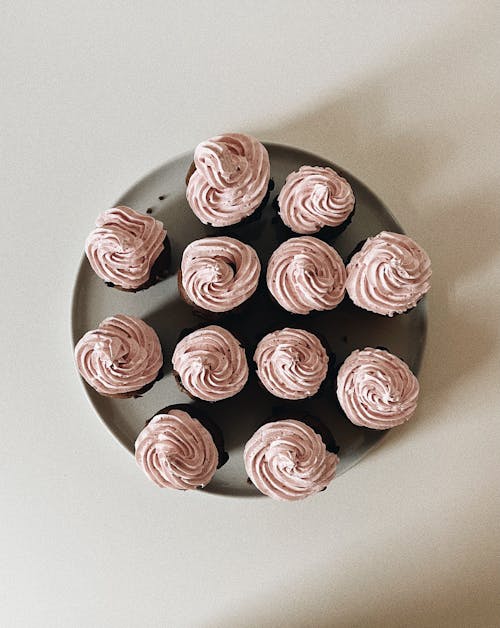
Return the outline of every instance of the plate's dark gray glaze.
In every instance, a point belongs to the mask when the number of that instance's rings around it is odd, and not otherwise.
[[[161,339],[165,360],[165,377],[141,398],[125,400],[103,398],[84,383],[88,396],[102,420],[121,443],[132,452],[135,439],[147,419],[166,405],[190,402],[178,389],[169,368],[172,352],[181,331],[200,322],[178,296],[176,274],[144,292],[126,293],[108,287],[95,275],[84,256],[77,276],[73,299],[72,328],[74,345],[87,330],[94,328],[107,316],[119,312],[141,317],[155,328]],[[409,313],[391,318],[379,316],[356,308],[347,299],[335,310],[302,317],[289,315],[270,303],[265,290],[261,290],[243,315],[221,323],[237,333],[247,344],[249,361],[258,336],[286,325],[299,326],[318,332],[326,338],[339,364],[353,349],[368,346],[384,346],[402,358],[418,373],[426,336],[426,314],[424,301]],[[383,230],[402,232],[402,228],[382,203],[363,183],[331,162],[299,149],[267,143],[271,161],[271,173],[275,187],[259,221],[232,229],[231,234],[253,245],[259,253],[264,269],[271,253],[284,238],[276,223],[272,202],[288,174],[302,165],[331,166],[350,181],[356,197],[356,209],[351,224],[332,243],[345,259],[360,241]],[[165,164],[141,180],[117,201],[143,212],[152,207],[152,215],[165,222],[172,246],[173,270],[177,270],[184,247],[193,240],[218,231],[201,224],[191,211],[185,199],[185,175],[193,158],[190,152]],[[251,376],[248,386],[237,397],[208,407],[207,412],[222,428],[230,458],[228,463],[218,471],[206,491],[233,496],[255,496],[259,494],[247,481],[242,456],[244,444],[254,431],[283,402],[267,394]],[[383,438],[385,433],[353,426],[337,408],[333,380],[320,398],[292,404],[290,415],[304,411],[317,415],[330,427],[340,447],[339,476],[354,465]]]

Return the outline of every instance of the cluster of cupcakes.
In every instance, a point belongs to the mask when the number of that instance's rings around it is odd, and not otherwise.
[[[352,424],[382,431],[407,421],[415,412],[419,391],[418,381],[406,363],[386,349],[366,347],[352,352],[334,375],[332,354],[321,336],[301,328],[300,320],[314,312],[333,310],[348,296],[357,307],[389,317],[411,310],[429,289],[431,270],[427,253],[407,235],[383,231],[360,244],[347,265],[333,246],[316,236],[334,235],[347,226],[355,210],[355,196],[348,181],[330,168],[306,165],[289,174],[274,202],[279,220],[291,236],[273,251],[263,273],[263,263],[254,247],[226,234],[194,240],[185,248],[177,275],[179,295],[206,323],[182,336],[171,355],[172,370],[180,388],[196,402],[213,404],[241,393],[253,369],[262,387],[273,397],[291,402],[316,397],[329,380],[335,384],[338,403]],[[269,157],[266,148],[254,138],[242,134],[223,134],[198,145],[186,179],[186,196],[193,213],[204,223],[223,230],[257,218],[273,187]],[[328,428],[317,417],[295,416],[291,415],[265,422],[245,444],[244,461],[248,477],[260,492],[279,500],[299,500],[325,489],[335,476],[339,450]],[[187,490],[205,486],[228,458],[220,429],[206,415],[202,406],[174,406],[159,411],[136,438],[136,461],[157,486]],[[105,319],[97,329],[87,332],[75,346],[75,359],[82,377],[101,395],[121,398],[141,396],[163,375],[163,357],[160,341],[154,329],[136,317],[119,314]],[[122,206],[103,212],[86,242],[86,253],[93,270],[109,287],[134,292],[149,288],[170,273],[170,249],[166,227],[155,218]],[[250,367],[244,345],[224,325],[224,318],[248,306],[264,275],[266,290],[276,306],[295,316],[298,325],[272,330],[258,340]]]

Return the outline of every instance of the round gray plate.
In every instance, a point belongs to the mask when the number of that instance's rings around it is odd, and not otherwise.
[[[109,288],[95,275],[84,256],[79,269],[73,297],[72,328],[74,345],[86,331],[94,328],[109,315],[123,313],[138,316],[154,327],[161,339],[165,361],[165,377],[141,398],[122,400],[102,397],[84,382],[87,393],[99,416],[120,442],[133,453],[136,437],[148,419],[164,406],[191,401],[177,387],[170,370],[171,355],[181,331],[200,323],[179,297],[175,275],[145,291],[134,294]],[[316,331],[326,338],[339,365],[354,348],[383,346],[404,359],[417,374],[425,344],[426,312],[423,300],[411,313],[390,318],[376,315],[354,307],[347,298],[336,310],[303,317],[292,316],[271,305],[263,289],[255,298],[246,315],[221,323],[244,337],[249,359],[258,335],[290,324]],[[271,203],[283,184],[287,174],[303,165],[330,166],[345,176],[353,187],[356,199],[356,210],[350,226],[332,242],[344,259],[360,241],[383,230],[403,232],[400,226],[378,198],[360,181],[331,162],[299,149],[273,144],[266,144],[271,160],[271,175],[276,185],[260,220],[231,230],[234,236],[252,244],[258,252],[264,268],[270,255],[284,237],[275,221]],[[172,246],[172,271],[178,270],[183,249],[190,241],[217,232],[213,228],[202,225],[189,208],[185,198],[185,176],[192,160],[191,152],[165,164],[141,180],[116,202],[141,211],[152,208],[152,215],[165,223]],[[247,481],[242,458],[244,444],[257,428],[283,403],[263,390],[252,376],[243,392],[233,398],[207,407],[207,415],[214,419],[223,430],[229,461],[216,474],[206,491],[230,496],[254,496],[261,495]],[[348,470],[382,439],[385,433],[356,427],[343,416],[337,405],[333,380],[320,398],[288,405],[290,417],[305,412],[319,416],[330,428],[340,447],[339,475]]]

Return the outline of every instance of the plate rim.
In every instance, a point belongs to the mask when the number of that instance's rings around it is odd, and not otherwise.
[[[313,161],[321,161],[328,162],[349,180],[349,178],[356,179],[367,189],[397,226],[404,235],[405,231],[393,213],[374,191],[360,179],[348,170],[338,165],[329,159],[302,148],[291,145],[262,140],[262,144],[268,149],[292,151],[308,156]],[[74,365],[74,349],[79,339],[76,332],[77,302],[77,294],[82,275],[85,269],[86,258],[85,251],[83,251],[75,274],[71,292],[70,309],[70,327],[73,361]],[[101,415],[91,394],[90,388],[78,371],[75,366],[75,371],[88,401],[97,415],[100,421],[125,450],[133,456],[134,452],[129,447],[114,425],[108,423]],[[187,159],[193,154],[193,150],[179,153],[147,172],[125,190],[112,206],[114,207],[122,203],[121,199],[129,195],[147,178],[151,177],[171,164],[180,160]],[[417,377],[420,372],[425,351],[429,323],[428,319],[427,296],[426,295],[419,301],[422,317],[421,333],[419,341],[420,346],[416,363],[412,369]],[[337,480],[373,452],[377,450],[387,439],[388,435],[396,428],[391,428],[384,431],[376,442],[362,453],[353,463],[342,470],[335,478]],[[219,497],[237,499],[260,498],[264,496],[258,492],[242,496],[227,492],[211,491],[209,484],[200,491]],[[407,423],[403,423],[399,428],[404,427]]]

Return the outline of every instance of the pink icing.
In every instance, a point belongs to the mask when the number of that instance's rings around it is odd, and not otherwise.
[[[83,378],[98,392],[103,395],[115,395],[138,391],[155,380],[163,364],[162,349],[156,332],[143,321],[135,317],[119,314],[105,319],[96,330],[88,331],[75,346],[75,358],[78,369]]]
[[[290,312],[298,314],[308,314],[313,310],[332,310],[343,300],[345,291],[346,271],[342,259],[335,249],[319,239],[309,236],[303,236],[290,239],[279,246],[272,255],[269,261],[267,272],[267,284],[270,291],[273,296],[283,308]]]
[[[351,187],[348,182],[329,167],[302,166],[299,170],[288,175],[278,197],[279,213],[284,223],[295,232],[301,234],[312,234],[317,232],[325,226],[335,227],[340,225],[348,218],[354,207],[354,195]]]
[[[201,423],[184,411],[176,409],[170,409],[167,414],[157,414],[139,434],[135,443],[135,459],[149,479],[159,487],[186,490],[196,489],[209,483],[215,473],[218,463],[218,452],[211,435]]]
[[[257,365],[257,375],[267,390],[277,397],[293,400],[309,397],[317,393],[327,374],[329,359],[325,349],[318,338],[313,334],[302,329],[285,328],[266,335],[258,344],[253,358]]]
[[[201,143],[195,148],[194,161],[196,169],[189,179],[186,195],[188,202],[196,216],[205,224],[221,227],[232,225],[251,215],[263,200],[267,192],[270,175],[270,165],[268,153],[264,146],[253,137],[242,134],[223,134]]]
[[[173,370],[179,375],[183,387],[193,396],[203,400],[213,402],[232,397],[242,390],[248,380],[248,366],[244,349],[232,334],[221,326],[211,325],[194,331],[181,340],[176,346],[172,359]]]
[[[366,241],[361,250],[353,256],[347,267],[347,276],[346,289],[351,299],[357,306],[379,314],[391,316],[397,313],[402,313],[415,306],[419,300],[430,288],[431,264],[427,254],[419,245],[406,235],[384,231]]]
[[[347,358],[339,371],[337,381],[337,394],[340,404],[347,416],[354,424],[380,430],[387,429],[402,424],[410,418],[416,410],[419,392],[419,382],[405,362],[387,351],[373,348],[366,348],[362,350],[356,350]]]
[[[182,282],[183,289],[190,300],[201,308],[214,312],[223,312],[232,310],[244,302],[255,292],[259,279],[261,267],[259,259],[253,248],[233,238],[227,237],[210,237],[195,241],[188,245],[184,251],[181,264]]]
[[[100,278],[123,288],[131,290],[137,289],[148,281],[152,266],[164,248],[163,242],[167,233],[161,222],[150,216],[139,213],[126,206],[119,206],[103,212],[96,220],[96,227],[87,237],[85,246],[86,254],[93,269]]]
[[[256,431],[247,443],[244,450],[244,461],[247,474],[254,485],[264,494],[281,501],[293,501],[305,498],[326,488],[334,477],[339,459],[336,454],[329,452],[320,436],[311,428],[303,422],[291,418],[266,424]]]

